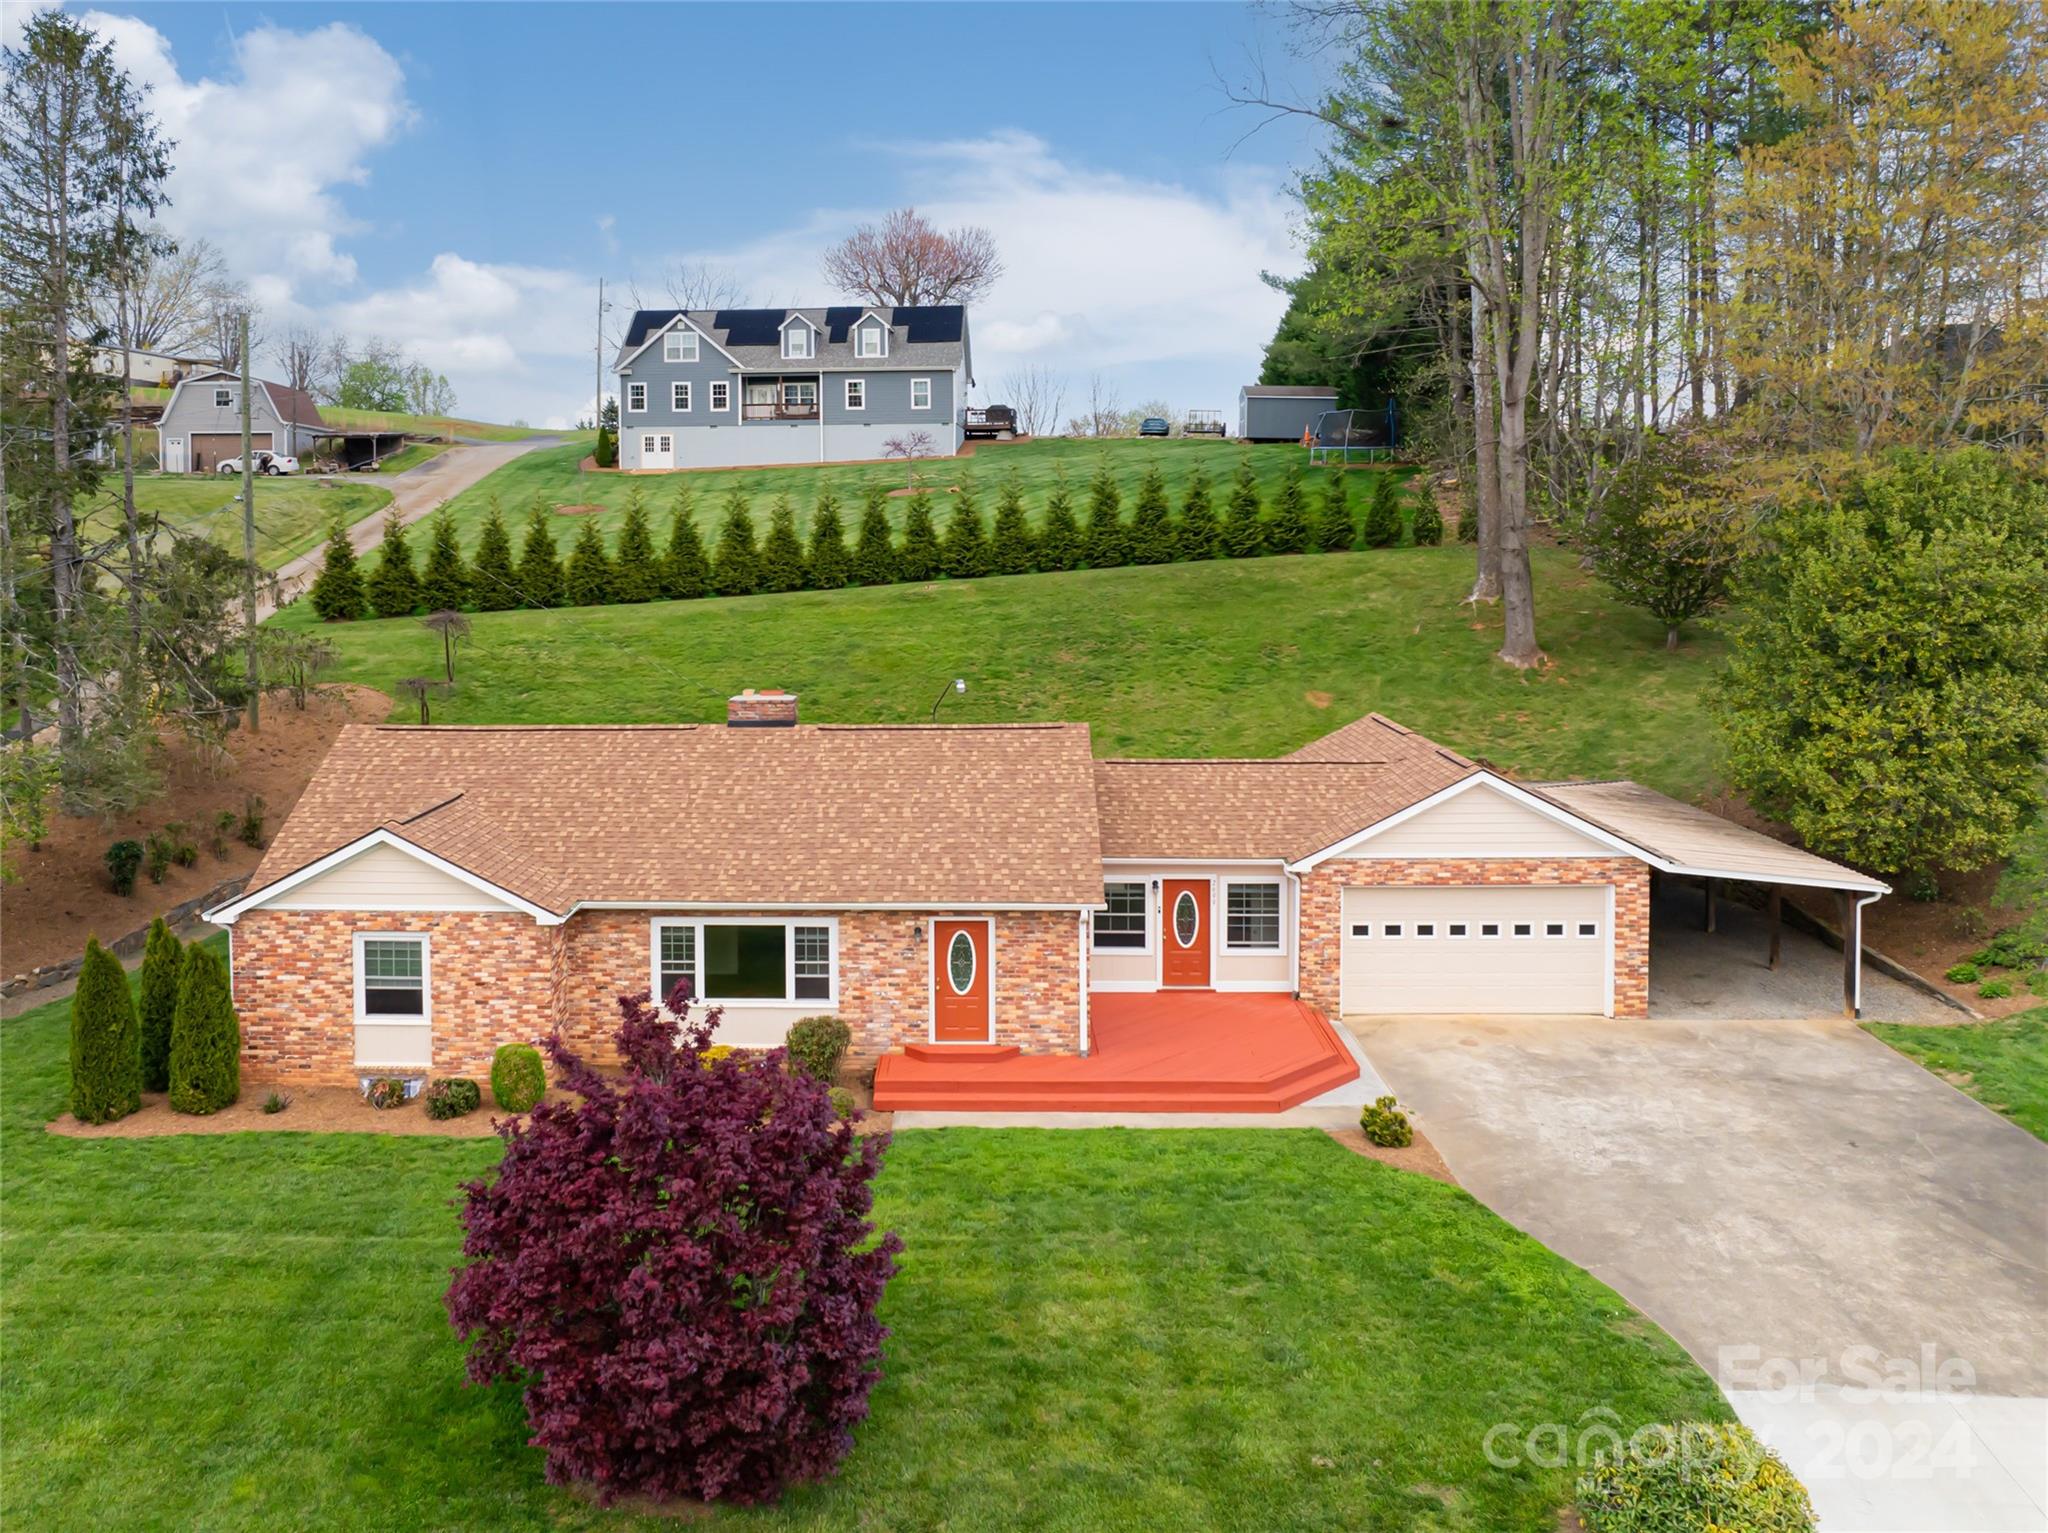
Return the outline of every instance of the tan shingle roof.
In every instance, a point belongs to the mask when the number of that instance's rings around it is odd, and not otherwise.
[[[1473,765],[1468,759],[1375,711],[1305,745],[1283,759],[1301,761],[1410,761],[1436,756],[1461,766]]]
[[[1099,904],[1101,857],[1086,725],[728,728],[720,726],[356,727],[344,730],[256,871],[252,892],[381,827],[553,911],[579,901],[710,903]]]

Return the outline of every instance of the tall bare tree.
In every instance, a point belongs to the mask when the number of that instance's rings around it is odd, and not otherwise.
[[[294,389],[315,397],[323,392],[331,357],[330,343],[317,329],[300,322],[293,322],[281,330],[270,342],[269,355],[279,371],[279,381]]]
[[[1067,385],[1065,378],[1044,364],[1031,364],[1008,373],[1002,384],[1007,402],[1016,413],[1018,430],[1024,435],[1033,436],[1053,433],[1059,429]]]
[[[985,227],[965,226],[942,232],[910,207],[889,213],[879,226],[863,224],[848,238],[826,252],[822,265],[827,280],[845,296],[881,305],[906,306],[971,303],[986,294],[1004,270],[993,235]]]
[[[199,237],[174,244],[159,238],[140,239],[127,264],[125,281],[95,302],[96,317],[110,330],[125,335],[135,350],[181,355],[209,348],[213,342],[214,292],[231,281],[222,255],[212,243]]]
[[[677,262],[669,266],[663,276],[664,288],[672,303],[678,308],[690,310],[710,310],[747,307],[750,300],[746,286],[735,270],[703,263]]]

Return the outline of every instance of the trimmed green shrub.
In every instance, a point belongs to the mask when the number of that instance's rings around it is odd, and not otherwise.
[[[213,950],[195,944],[188,948],[182,964],[177,1006],[173,1021],[169,1075],[170,1107],[179,1112],[206,1116],[239,1099],[240,1036],[238,1019],[233,1007],[226,964]]]
[[[786,1038],[791,1066],[828,1085],[834,1080],[844,1054],[850,1043],[850,1030],[846,1023],[833,1016],[820,1015],[802,1019],[792,1025]]]
[[[990,573],[991,559],[987,532],[971,480],[963,481],[951,513],[941,547],[942,571],[948,577],[954,579],[976,578]]]
[[[761,546],[758,563],[759,575],[758,590],[770,593],[783,593],[802,589],[805,582],[805,557],[791,502],[787,494],[778,495],[771,508],[768,532]]]
[[[1998,931],[1987,946],[1972,956],[1972,961],[1980,965],[2016,969],[2032,968],[2048,957],[2048,921],[2037,921],[2028,924],[2003,928]]]
[[[490,1075],[491,1093],[496,1106],[508,1112],[525,1113],[540,1102],[546,1091],[546,1077],[540,1053],[533,1045],[517,1043],[501,1045],[495,1052]]]
[[[1363,540],[1368,548],[1390,547],[1399,543],[1402,531],[1400,507],[1401,494],[1398,480],[1391,474],[1382,472],[1374,476],[1371,494],[1364,517]]]
[[[572,606],[594,606],[608,604],[613,598],[615,588],[613,567],[595,518],[587,515],[583,519],[564,571],[563,601]]]
[[[1951,966],[1945,972],[1945,977],[1949,982],[1957,984],[1974,984],[1982,978],[1981,970],[1976,962],[1964,961]]]
[[[410,615],[420,604],[420,584],[404,529],[394,508],[386,514],[381,544],[377,552],[377,565],[367,581],[366,593],[371,606],[379,617],[398,617]]]
[[[524,529],[517,578],[521,599],[527,607],[550,609],[561,605],[564,577],[558,546],[555,539],[552,514],[542,498],[537,495],[528,513]]]
[[[1049,495],[1037,541],[1036,563],[1040,570],[1056,572],[1073,570],[1080,564],[1082,545],[1081,533],[1074,509],[1072,491],[1062,464],[1056,470],[1054,486]]]
[[[1084,561],[1090,569],[1114,568],[1131,563],[1132,551],[1130,532],[1121,515],[1121,492],[1106,457],[1099,464],[1090,482],[1088,515],[1082,539]]]
[[[337,517],[331,524],[321,571],[310,590],[311,602],[316,615],[324,621],[346,621],[360,619],[368,615],[369,603],[360,569],[345,524]]]
[[[629,490],[613,566],[613,602],[638,603],[661,599],[663,592],[663,570],[638,484]]]
[[[457,1077],[436,1079],[429,1083],[423,1094],[425,1112],[430,1119],[443,1121],[465,1116],[481,1106],[481,1089],[474,1080]]]
[[[707,595],[710,579],[709,560],[691,510],[689,490],[679,485],[675,497],[670,534],[662,565],[662,594],[669,600],[697,599]]]
[[[1176,553],[1178,558],[1193,561],[1215,559],[1221,552],[1219,529],[1213,505],[1210,479],[1205,469],[1198,464],[1191,474],[1185,491],[1176,532]]]
[[[1256,478],[1249,456],[1241,454],[1234,477],[1221,532],[1223,552],[1230,558],[1250,558],[1259,556],[1265,548],[1265,533]]]
[[[595,466],[601,469],[609,469],[615,466],[617,461],[616,433],[609,428],[600,427],[594,447],[593,458]]]
[[[1996,978],[1985,981],[1978,986],[1976,993],[1980,998],[1993,999],[2001,999],[2011,997],[2015,992],[2012,982],[2006,978]]]
[[[898,579],[905,582],[925,582],[937,578],[942,569],[942,550],[930,507],[930,495],[912,496],[905,522],[903,541],[896,560]]]
[[[1147,468],[1141,479],[1134,505],[1129,537],[1132,563],[1157,564],[1171,562],[1176,554],[1176,539],[1163,474],[1156,463]]]
[[[494,493],[489,497],[487,517],[480,534],[471,574],[471,594],[474,605],[481,611],[511,610],[521,604],[522,592],[510,538],[498,496]]]
[[[141,1089],[158,1093],[169,1089],[171,1045],[185,950],[160,915],[149,926],[140,978],[139,1018]]]
[[[1269,552],[1280,555],[1307,553],[1313,544],[1301,458],[1295,458],[1288,470],[1274,503],[1273,512],[1267,527],[1267,547]]]
[[[1313,522],[1314,546],[1321,552],[1349,551],[1356,539],[1356,531],[1350,506],[1348,470],[1340,465],[1329,465],[1326,471]]]
[[[840,589],[852,583],[851,556],[846,543],[845,532],[836,497],[829,489],[821,492],[815,504],[805,562],[805,580],[809,588],[821,590]]]
[[[1013,469],[999,492],[990,551],[990,572],[999,575],[1021,574],[1032,570],[1034,554],[1033,543],[1025,513],[1021,485]]]
[[[452,514],[445,504],[433,516],[428,557],[420,583],[420,599],[429,612],[459,611],[470,602],[472,593],[471,575],[460,549]]]
[[[856,1110],[856,1100],[852,1091],[843,1087],[832,1087],[828,1092],[828,1099],[836,1116],[843,1120],[852,1118]]]
[[[1367,1140],[1374,1145],[1387,1148],[1409,1147],[1413,1141],[1413,1130],[1409,1119],[1398,1107],[1392,1095],[1380,1097],[1362,1110],[1360,1126]]]
[[[405,1081],[399,1078],[383,1077],[372,1080],[365,1092],[365,1097],[371,1107],[378,1110],[389,1110],[402,1107],[407,1099]]]
[[[103,1123],[126,1116],[139,1108],[142,1076],[137,1015],[128,979],[118,959],[89,937],[72,1003],[70,1041],[71,1088],[70,1103],[73,1116],[86,1123]]]
[[[880,481],[868,485],[864,493],[859,533],[852,559],[851,575],[855,582],[864,587],[892,584],[898,577],[898,562],[887,515],[888,488]]]
[[[753,526],[746,497],[735,490],[728,498],[727,510],[715,547],[711,571],[711,588],[718,595],[748,595],[759,589],[760,571]]]
[[[114,892],[125,897],[132,894],[137,873],[146,857],[142,844],[131,839],[122,839],[110,844],[104,858]]]
[[[1445,528],[1433,494],[1419,480],[1408,482],[1406,496],[1411,506],[1412,540],[1418,546],[1437,546],[1443,543]]]
[[[1587,1533],[1712,1533],[1716,1530],[1740,1530],[1744,1533],[1812,1533],[1817,1524],[1806,1491],[1789,1469],[1746,1428],[1736,1423],[1685,1422],[1669,1428],[1646,1428],[1636,1433],[1622,1449],[1582,1474],[1576,1485],[1576,1507]]]

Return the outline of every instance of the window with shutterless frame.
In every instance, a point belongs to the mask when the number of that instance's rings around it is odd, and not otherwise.
[[[1148,886],[1144,880],[1105,882],[1104,893],[1106,909],[1095,914],[1093,924],[1093,945],[1097,950],[1116,951],[1146,951],[1149,946],[1149,909]]]
[[[783,1004],[836,1001],[836,921],[826,919],[752,920],[709,918],[656,918],[652,924],[651,966],[654,985],[664,997],[683,979],[689,980],[691,996],[715,1004]]]
[[[1226,881],[1225,887],[1224,947],[1232,951],[1280,951],[1283,946],[1281,911],[1281,885],[1276,881]]]
[[[425,1021],[431,1012],[428,977],[428,938],[423,934],[383,933],[358,933],[355,940],[356,974],[356,1014],[358,1019]]]

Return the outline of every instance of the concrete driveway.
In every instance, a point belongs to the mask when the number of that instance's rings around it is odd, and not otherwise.
[[[1505,1217],[1618,1290],[1677,1338],[1720,1382],[1739,1412],[1802,1474],[1827,1529],[2038,1530],[2048,1521],[2048,1147],[1840,1019],[1796,1021],[1394,1018],[1351,1023],[1369,1057],[1470,1191]],[[1899,1387],[1866,1400],[1853,1387],[1881,1376]]]

